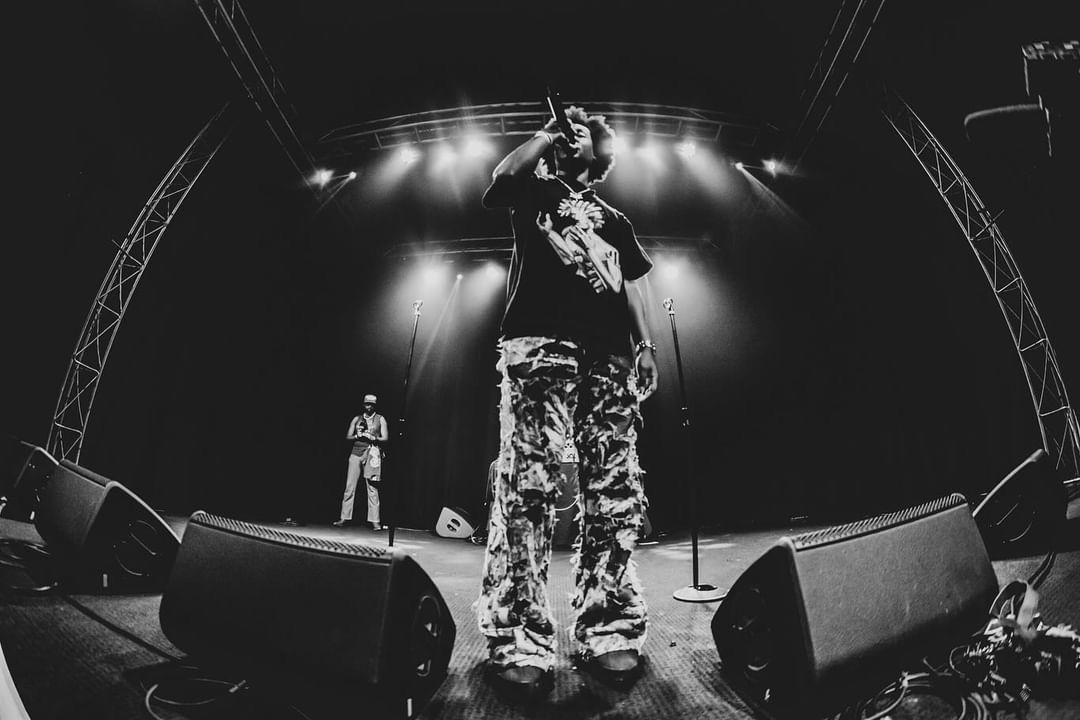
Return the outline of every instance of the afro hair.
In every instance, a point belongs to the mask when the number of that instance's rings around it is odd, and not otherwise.
[[[607,123],[606,118],[601,115],[588,115],[581,107],[571,106],[566,109],[566,116],[571,122],[587,126],[590,131],[594,152],[594,159],[588,170],[588,180],[590,184],[602,182],[615,164],[615,150],[614,146],[615,132]]]

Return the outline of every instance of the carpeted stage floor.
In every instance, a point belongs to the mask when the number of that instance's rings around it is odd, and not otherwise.
[[[410,553],[436,582],[453,614],[458,632],[447,680],[422,714],[423,718],[524,718],[570,720],[581,718],[760,718],[723,681],[709,627],[718,603],[692,604],[674,601],[671,592],[691,582],[690,541],[687,535],[664,537],[654,544],[643,544],[635,554],[652,613],[644,675],[628,693],[608,689],[573,667],[567,642],[562,642],[554,691],[544,703],[529,708],[511,707],[495,696],[483,680],[484,647],[469,606],[476,600],[483,549],[461,540],[444,539],[422,531],[399,530],[394,544]],[[159,595],[117,596],[30,596],[0,590],[0,644],[19,693],[32,720],[120,720],[152,717],[144,707],[144,691],[157,671],[177,665],[168,659],[184,655],[167,640],[158,623]],[[780,536],[808,530],[802,527],[740,533],[702,532],[700,580],[727,587]],[[1047,623],[1080,626],[1080,546],[1060,554],[1050,576],[1041,589],[1040,608]],[[563,639],[570,624],[570,551],[556,549],[551,574],[551,597]],[[365,544],[386,545],[386,533],[305,525],[284,530]],[[1080,701],[1031,701],[1024,716],[1031,718],[1080,718]],[[1000,583],[1026,578],[1038,565],[1042,556],[994,562]],[[948,717],[925,703],[918,707],[902,706],[890,716],[895,719]],[[163,718],[230,717],[201,707],[184,712],[161,706],[154,709]],[[32,526],[0,519],[0,537],[35,539]],[[281,709],[258,713],[263,717],[301,717]],[[1077,517],[1070,522],[1072,537],[1079,537]],[[1075,501],[1069,516],[1080,515]],[[352,717],[364,718],[362,707]]]

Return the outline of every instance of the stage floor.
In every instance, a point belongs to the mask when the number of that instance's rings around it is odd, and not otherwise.
[[[639,547],[635,554],[650,610],[650,629],[645,648],[644,674],[633,688],[625,692],[609,689],[573,667],[569,637],[570,550],[555,550],[550,575],[550,597],[561,636],[554,692],[541,704],[526,708],[511,706],[495,696],[483,679],[484,644],[470,607],[477,597],[484,548],[460,540],[440,538],[426,531],[398,530],[394,545],[414,557],[436,583],[451,610],[458,630],[448,677],[421,718],[546,718],[565,720],[592,718],[759,718],[730,688],[721,676],[710,624],[718,603],[693,604],[674,600],[671,592],[691,583],[691,542],[688,534],[669,535]],[[0,590],[0,644],[20,696],[32,720],[106,718],[110,720],[151,717],[144,706],[146,678],[169,657],[183,656],[163,635],[158,622],[159,595],[54,595],[32,596]],[[800,527],[736,533],[703,531],[700,542],[700,582],[726,587],[780,537],[813,529]],[[1080,625],[1080,548],[1062,553],[1042,590],[1045,622]],[[274,526],[284,531],[383,547],[387,545],[387,532],[320,526]],[[1000,584],[1029,576],[1043,557],[1039,556],[994,562]],[[1028,718],[1080,717],[1080,702],[1031,702]],[[0,518],[0,537],[35,540],[34,527]],[[201,708],[185,716],[175,708],[155,708],[165,718],[226,717]],[[925,702],[919,711],[905,715],[903,706],[892,717],[947,717],[926,711]],[[185,519],[169,519],[182,532]],[[284,710],[280,717],[303,717]]]

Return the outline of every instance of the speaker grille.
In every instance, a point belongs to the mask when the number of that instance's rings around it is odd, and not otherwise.
[[[388,561],[392,558],[392,553],[386,549],[294,534],[285,532],[264,526],[210,514],[203,511],[196,511],[188,522],[206,527],[291,546],[303,549],[375,559],[384,559]]]
[[[907,523],[913,520],[966,504],[966,498],[957,492],[950,495],[936,499],[923,504],[879,516],[803,534],[790,538],[791,542],[796,550],[805,550],[847,540],[874,533]]]
[[[964,496],[955,494],[861,521],[779,540],[738,578],[714,616],[712,630],[724,670],[737,692],[768,708],[772,717],[797,718],[832,716],[860,697],[870,697],[905,667],[917,665],[920,656],[945,651],[984,625],[987,612],[997,591],[997,580]]]

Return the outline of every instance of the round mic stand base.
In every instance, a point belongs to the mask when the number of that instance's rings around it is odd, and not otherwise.
[[[722,600],[727,594],[727,590],[708,584],[700,584],[698,585],[689,585],[673,592],[673,598],[680,601],[687,602],[704,603]]]

